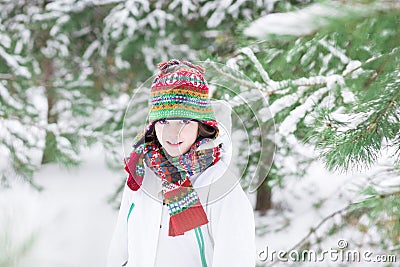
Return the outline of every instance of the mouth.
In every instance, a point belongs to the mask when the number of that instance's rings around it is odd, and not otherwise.
[[[170,146],[174,147],[178,147],[179,145],[183,143],[184,142],[174,142],[166,141],[166,143]]]

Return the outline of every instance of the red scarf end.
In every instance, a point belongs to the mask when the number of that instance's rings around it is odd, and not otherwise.
[[[191,230],[205,224],[209,222],[202,206],[200,202],[198,201],[195,206],[193,206],[185,210],[170,217],[169,230],[169,236],[174,236],[183,235],[187,231]]]
[[[126,183],[131,190],[135,191],[139,190],[143,180],[143,176],[140,176],[136,175],[135,170],[136,172],[136,167],[138,160],[139,156],[138,154],[133,152],[130,157],[128,163],[125,159],[125,162],[126,164],[124,168],[125,170],[129,175]]]

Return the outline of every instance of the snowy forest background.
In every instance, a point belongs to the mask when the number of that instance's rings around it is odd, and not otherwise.
[[[184,0],[162,1],[138,0],[0,0],[0,267],[35,266],[104,266],[108,246],[115,222],[120,193],[125,177],[122,167],[123,150],[141,126],[139,117],[146,113],[146,99],[138,94],[134,106],[129,102],[138,88],[146,87],[159,62],[174,58],[198,61],[206,67],[213,98],[228,100],[234,111],[233,124],[238,172],[256,211],[257,239],[257,266],[312,265],[300,258],[295,262],[262,261],[258,254],[268,246],[270,250],[325,250],[338,247],[338,240],[346,240],[349,249],[372,252],[376,255],[395,255],[400,263],[400,0],[344,0],[339,1],[307,0]],[[359,266],[354,262],[324,261],[323,266]],[[373,262],[371,266],[399,266],[394,262]]]

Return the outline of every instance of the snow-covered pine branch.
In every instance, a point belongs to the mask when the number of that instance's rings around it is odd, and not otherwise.
[[[267,71],[263,68],[261,64],[253,52],[249,47],[244,47],[246,48],[242,48],[240,51],[248,57],[254,65],[257,71],[258,71],[267,87],[271,87],[274,88],[273,83],[275,82],[271,80]]]

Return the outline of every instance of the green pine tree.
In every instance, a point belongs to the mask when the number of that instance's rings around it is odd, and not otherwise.
[[[92,3],[87,2],[83,5],[73,5],[62,2],[46,1],[2,1],[0,5],[1,34],[0,45],[0,74],[0,113],[2,134],[0,138],[0,150],[7,160],[2,166],[1,175],[3,184],[7,184],[9,180],[17,174],[34,185],[33,174],[42,164],[56,162],[64,166],[74,166],[80,163],[79,153],[83,147],[89,146],[96,141],[110,147],[114,146],[119,137],[125,110],[127,85],[132,81],[130,74],[121,79],[120,73],[113,68],[115,60],[101,55],[99,51],[104,16],[110,8],[108,5],[93,7]],[[117,84],[116,80],[122,82]]]
[[[384,155],[388,154],[391,159],[383,172],[376,174],[368,185],[360,189],[361,199],[331,216],[340,214],[343,220],[341,226],[332,226],[330,235],[335,234],[346,226],[355,225],[365,233],[379,233],[381,238],[375,245],[383,249],[394,248],[397,252],[400,241],[400,223],[398,210],[400,198],[399,182],[400,142],[400,52],[398,46],[400,38],[400,32],[397,26],[400,18],[399,5],[390,1],[346,1],[345,3],[322,2],[327,11],[337,10],[333,16],[327,17],[316,14],[310,16],[313,27],[308,26],[309,32],[305,35],[289,35],[281,28],[282,34],[268,32],[264,34],[259,31],[257,37],[268,40],[260,42],[248,41],[248,47],[239,49],[227,62],[246,74],[249,78],[231,77],[236,83],[241,83],[244,87],[243,92],[260,91],[268,99],[269,109],[276,124],[276,154],[269,180],[270,187],[280,183],[272,182],[293,177],[286,173],[287,167],[279,163],[280,159],[291,157],[300,162],[308,162],[307,158],[294,145],[298,139],[308,146],[313,146],[329,170],[343,172],[366,171]],[[302,165],[295,164],[299,173],[303,171]],[[299,246],[304,245],[310,238],[306,238]],[[306,9],[310,12],[315,5],[311,5]],[[384,185],[392,180],[392,186]],[[293,18],[297,13],[288,13]],[[323,240],[324,232],[318,237]],[[258,157],[257,152],[250,157]],[[318,229],[312,229],[313,233]]]
[[[34,1],[23,0],[19,1],[2,1],[0,5],[1,35],[0,44],[1,124],[7,134],[1,136],[0,147],[9,160],[1,170],[3,183],[16,174],[20,175],[33,184],[32,175],[43,163],[57,162],[65,166],[72,166],[80,163],[79,155],[82,148],[96,141],[104,145],[110,166],[121,166],[120,136],[124,124],[125,134],[134,135],[137,129],[130,119],[125,120],[125,109],[136,88],[152,75],[157,63],[174,57],[198,61],[201,50],[215,55],[231,53],[232,36],[238,21],[253,19],[273,9],[274,5],[268,4],[268,0],[253,2],[187,1],[156,2],[147,0],[115,1]],[[136,111],[144,105],[138,105]]]

